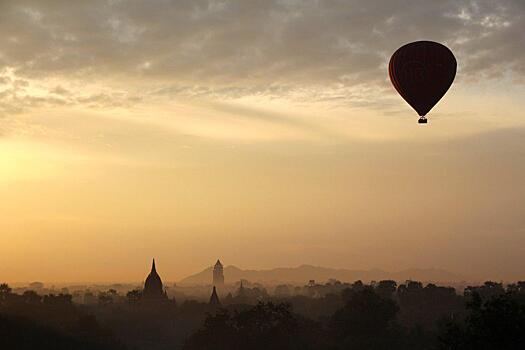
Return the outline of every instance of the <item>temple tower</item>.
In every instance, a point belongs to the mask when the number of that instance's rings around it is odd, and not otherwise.
[[[224,281],[223,266],[219,259],[218,259],[214,267],[213,272],[213,286],[219,288],[223,286],[224,285]]]
[[[142,298],[146,300],[166,300],[167,298],[166,292],[164,290],[162,281],[156,270],[155,261],[153,258],[151,271],[147,277],[144,284],[144,288]]]

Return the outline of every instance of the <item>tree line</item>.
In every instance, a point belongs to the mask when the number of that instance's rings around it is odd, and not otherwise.
[[[241,295],[230,295],[222,301],[222,305],[213,305],[193,300],[187,300],[180,303],[170,302],[156,307],[140,305],[140,292],[134,291],[122,296],[113,289],[99,293],[98,303],[91,305],[73,304],[71,295],[62,293],[41,295],[29,290],[17,295],[7,284],[0,284],[0,348],[13,349],[182,349],[186,350],[229,349],[310,349],[314,350],[363,349],[429,349],[444,350],[491,349],[525,349],[525,281],[507,285],[487,281],[483,285],[468,287],[459,295],[453,288],[411,281],[398,285],[394,280],[367,284],[358,281],[350,284],[331,281],[324,284],[309,283],[301,289],[301,294],[286,293],[284,287],[278,288],[281,292],[270,295],[257,286],[253,288],[246,287]]]

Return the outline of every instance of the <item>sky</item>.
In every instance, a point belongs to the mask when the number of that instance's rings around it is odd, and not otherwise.
[[[525,276],[525,41],[525,2],[518,0],[426,0],[308,0],[75,1],[0,0],[0,279],[10,282],[37,281],[72,282],[143,281],[154,256],[162,279],[176,281],[213,264],[218,257],[226,265],[257,269],[308,264],[355,269],[442,268],[462,275],[468,280],[523,280]],[[417,125],[417,114],[395,93],[387,74],[388,59],[398,47],[415,40],[435,40],[448,46],[456,56],[459,68],[452,88],[431,112],[428,125]]]

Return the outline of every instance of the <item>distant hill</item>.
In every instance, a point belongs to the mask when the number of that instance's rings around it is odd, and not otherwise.
[[[389,279],[395,280],[399,282],[403,282],[409,279],[427,282],[456,282],[465,280],[460,276],[442,269],[409,269],[396,272],[389,272],[377,269],[363,270],[335,269],[309,265],[302,265],[298,267],[290,268],[278,268],[262,270],[243,270],[231,265],[224,268],[225,283],[233,283],[242,279],[267,284],[289,283],[294,284],[304,284],[313,279],[317,282],[325,282],[332,278],[345,282],[352,282],[358,280],[365,282]],[[185,278],[178,283],[183,285],[204,285],[211,284],[213,267],[210,267],[198,273]]]

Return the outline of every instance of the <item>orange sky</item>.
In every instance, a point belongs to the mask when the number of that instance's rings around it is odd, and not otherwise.
[[[35,1],[3,2],[0,11],[0,281],[142,281],[154,256],[164,280],[178,280],[211,264],[216,260],[250,269],[309,264],[360,269],[379,268],[391,271],[414,267],[437,267],[456,272],[470,279],[523,279],[525,246],[525,186],[524,51],[509,44],[525,29],[522,2],[509,1],[498,7],[485,2],[415,2],[410,14],[379,0],[346,4],[335,2],[240,2],[191,1],[174,5],[94,2],[86,8],[73,6],[66,2],[47,5]],[[386,69],[389,54],[403,43],[423,38],[447,43],[457,55],[459,73],[450,91],[431,113],[428,126],[417,125],[417,116],[389,85]],[[436,14],[426,22],[418,19],[427,13]]]

